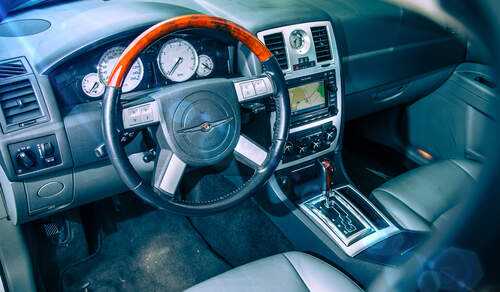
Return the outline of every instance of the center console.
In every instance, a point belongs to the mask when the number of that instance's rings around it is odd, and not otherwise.
[[[331,23],[327,21],[320,21],[287,26],[267,30],[257,33],[258,38],[265,43],[277,58],[282,68],[289,91],[292,116],[289,138],[286,144],[283,158],[277,169],[281,169],[302,163],[333,151],[337,145],[341,125],[342,109],[342,94],[339,55]],[[273,124],[275,117],[272,113],[271,121]]]
[[[350,257],[373,259],[386,263],[392,260],[392,254],[398,254],[398,249],[391,248],[389,260],[380,255],[380,251],[385,251],[385,244],[392,245],[394,240],[404,241],[409,237],[395,239],[402,232],[382,212],[354,187],[343,170],[340,152],[339,138],[342,134],[342,89],[340,59],[331,23],[325,21],[292,25],[259,32],[257,36],[262,40],[275,56],[282,67],[289,93],[291,112],[290,134],[285,147],[284,154],[276,173],[268,185],[271,193],[289,208],[290,213],[295,215],[305,227],[304,235],[318,228],[329,242],[333,242],[340,251]],[[297,230],[290,230],[290,237],[296,237]],[[276,118],[271,112],[271,124]],[[322,163],[327,163],[330,167],[326,169]],[[275,218],[275,222],[282,222],[281,218]],[[288,226],[283,226],[285,234]]]

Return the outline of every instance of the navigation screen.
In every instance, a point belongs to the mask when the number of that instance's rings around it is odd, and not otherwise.
[[[325,104],[325,90],[323,81],[318,81],[320,82],[315,82],[288,89],[289,90],[289,94],[291,106],[291,111],[296,112],[305,110]]]

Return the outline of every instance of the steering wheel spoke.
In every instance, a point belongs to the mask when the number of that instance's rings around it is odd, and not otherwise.
[[[247,102],[253,100],[269,96],[274,94],[275,92],[274,86],[270,78],[266,75],[261,75],[261,76],[250,78],[239,78],[233,79],[233,81],[238,100],[241,103]]]
[[[268,155],[268,151],[257,143],[245,135],[241,134],[239,138],[238,144],[236,146],[234,150],[234,155],[237,160],[242,163],[254,169],[260,168],[264,163]]]
[[[156,168],[155,173],[153,179],[153,186],[157,189],[164,193],[168,194],[170,196],[174,195],[180,183],[186,167],[186,163],[184,162],[171,151],[161,149],[156,162]]]

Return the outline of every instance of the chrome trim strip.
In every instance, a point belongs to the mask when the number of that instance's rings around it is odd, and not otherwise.
[[[318,126],[329,122],[332,122],[332,124],[336,124],[334,122],[336,119],[334,115],[333,117],[331,117],[313,122],[306,125],[301,126],[291,129],[290,130],[290,134]]]

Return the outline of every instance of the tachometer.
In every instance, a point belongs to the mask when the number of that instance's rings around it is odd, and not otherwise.
[[[81,86],[84,93],[90,97],[95,98],[100,96],[104,93],[105,89],[105,85],[103,84],[99,78],[97,73],[88,73],[82,80]]]
[[[194,47],[188,42],[182,39],[175,38],[166,42],[160,49],[158,57],[158,65],[163,75],[167,78],[175,82],[180,82],[185,81],[192,77],[195,72],[196,72],[198,64],[198,56]]]
[[[101,81],[106,85],[110,75],[120,56],[126,48],[122,47],[114,47],[107,50],[103,55],[100,60],[98,64],[98,74]],[[144,73],[144,67],[142,62],[139,57],[134,63],[130,69],[122,85],[122,92],[128,92],[136,88],[140,83],[143,77]]]

